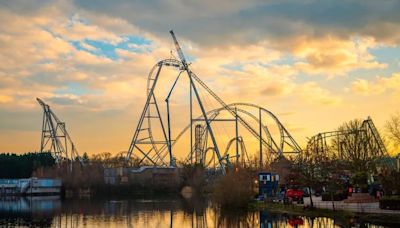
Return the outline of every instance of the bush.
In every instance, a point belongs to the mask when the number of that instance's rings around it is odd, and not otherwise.
[[[234,171],[229,171],[226,175],[222,177],[215,183],[213,192],[212,197],[213,201],[223,208],[246,208],[253,197],[255,193],[253,190],[253,181],[251,173],[245,169],[237,169]]]
[[[382,170],[384,171],[380,174],[379,179],[382,184],[386,195],[399,194],[400,194],[400,181],[398,181],[400,178],[400,172],[395,170]]]
[[[40,178],[54,178],[61,179],[64,187],[71,190],[76,190],[87,188],[95,188],[100,186],[104,186],[104,170],[101,164],[90,164],[82,165],[78,162],[74,162],[72,172],[70,169],[70,164],[66,163],[62,163],[57,166],[37,169],[32,175],[32,176]]]
[[[333,196],[333,201],[339,201],[343,200],[347,198],[347,195],[344,193],[334,193]],[[332,201],[332,197],[330,192],[326,192],[322,194],[322,201]]]
[[[351,181],[354,187],[360,188],[362,193],[367,193],[368,191],[368,174],[365,172],[357,172],[353,174],[351,178]]]
[[[400,210],[400,196],[393,197],[393,196],[391,197],[383,197],[379,202],[379,207],[382,209],[399,210]]]
[[[194,190],[196,194],[203,194],[207,185],[205,174],[205,168],[200,165],[192,165],[184,164],[182,169],[181,172],[182,184],[181,188],[185,186],[190,186]]]

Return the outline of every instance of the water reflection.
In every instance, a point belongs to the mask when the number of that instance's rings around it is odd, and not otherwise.
[[[351,224],[344,224],[340,225],[334,220],[329,218],[321,217],[316,217],[316,218],[296,216],[283,214],[269,213],[265,211],[260,211],[260,227],[264,228],[275,227],[346,227]]]
[[[343,221],[338,221],[328,218],[316,218],[293,216],[285,214],[270,213],[265,211],[257,212],[241,212],[221,211],[212,206],[206,199],[197,199],[187,200],[175,197],[169,198],[153,198],[113,200],[100,199],[66,200],[63,201],[57,197],[32,197],[28,198],[6,198],[0,200],[0,226],[5,226],[9,227],[18,226],[63,227],[95,227],[99,228],[104,227],[194,227],[198,228],[209,227],[259,227],[263,228],[282,227],[347,227],[351,225]],[[358,227],[379,227],[369,224],[354,224]]]
[[[54,218],[56,214],[61,214],[61,199],[57,196],[49,196],[47,197],[31,197],[27,198],[23,197],[8,197],[0,199],[0,226],[31,226],[50,227]]]

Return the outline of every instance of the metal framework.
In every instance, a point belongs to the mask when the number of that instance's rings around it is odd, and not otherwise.
[[[365,120],[364,120],[359,128],[347,131],[336,131],[326,132],[320,133],[316,135],[309,139],[307,146],[307,151],[311,151],[313,156],[327,157],[329,154],[337,156],[342,159],[345,150],[354,150],[354,148],[350,148],[349,141],[351,136],[358,142],[354,143],[362,150],[367,151],[373,155],[378,156],[386,155],[387,151],[385,146],[371,118],[369,117]],[[335,141],[336,145],[334,148],[332,145],[332,140]]]
[[[214,133],[212,126],[214,122],[221,121],[230,121],[235,122],[235,130],[236,135],[234,139],[236,147],[236,161],[240,157],[239,150],[239,146],[244,145],[243,138],[239,137],[239,125],[245,128],[254,137],[259,141],[260,147],[260,166],[263,162],[262,154],[265,152],[270,155],[275,156],[281,156],[285,153],[298,153],[302,150],[297,143],[278,119],[278,118],[269,111],[259,106],[246,103],[227,104],[215,93],[196,75],[190,70],[183,53],[173,32],[170,31],[180,60],[174,59],[166,59],[158,62],[151,70],[148,77],[147,86],[147,99],[132,139],[126,158],[127,162],[133,154],[140,159],[139,164],[145,163],[157,166],[174,166],[173,148],[176,143],[188,129],[190,132],[190,152],[188,155],[188,161],[193,162],[197,162],[203,160],[208,151],[213,151],[218,160],[216,162],[222,170],[230,163],[225,154],[221,154]],[[190,124],[185,128],[173,139],[171,135],[171,122],[169,100],[178,81],[181,77],[182,73],[186,74],[189,80],[190,96]],[[165,100],[167,112],[167,124],[165,125],[155,93],[155,89],[160,76],[161,72],[164,67],[171,67],[177,69],[179,73],[176,78]],[[202,102],[197,86],[202,88],[217,101],[221,107],[210,111],[207,111]],[[270,117],[275,121],[279,129],[280,139],[274,139],[261,118],[266,115]],[[228,119],[216,119],[221,111],[226,111],[234,118]],[[193,105],[197,105],[201,112],[200,116],[193,118]],[[245,119],[245,115],[258,123],[258,128]],[[162,134],[156,137],[152,129],[154,128],[161,129]],[[254,109],[260,113],[258,117],[246,109]],[[211,144],[207,145],[208,139],[210,139]]]
[[[203,115],[204,121],[206,124],[208,133],[212,139],[216,154],[220,162],[220,166],[224,169],[224,165],[221,158],[216,140],[205,110],[196,86],[193,79],[193,73],[190,71],[184,55],[174,34],[173,31],[170,31],[177,51],[181,61],[178,61],[173,59],[161,61],[157,64],[157,72],[154,78],[151,77],[152,73],[150,73],[148,80],[148,89],[147,100],[144,108],[127,154],[127,160],[129,160],[134,149],[136,149],[144,156],[140,162],[141,163],[145,158],[154,165],[160,164],[165,166],[167,164],[165,160],[165,154],[161,154],[160,151],[167,147],[169,156],[169,166],[174,166],[174,159],[172,155],[172,144],[170,124],[169,103],[169,98],[182,72],[186,72],[190,82],[190,89],[194,92],[197,103]],[[182,71],[178,76],[173,85],[166,99],[168,116],[168,137],[167,135],[160,112],[154,92],[161,70],[164,65],[177,67]],[[158,119],[163,133],[163,141],[155,142],[151,130],[151,118]],[[150,106],[153,106],[156,111],[155,115],[151,115],[151,110]],[[142,123],[147,119],[147,127]],[[144,149],[144,145],[149,145],[149,144],[153,145]],[[163,146],[159,147],[155,146],[155,144],[160,144]],[[139,135],[144,135],[144,138],[139,138]],[[192,104],[192,96],[190,101]]]
[[[81,161],[79,154],[71,138],[66,129],[65,123],[60,120],[50,108],[50,106],[41,100],[42,99],[37,98],[38,103],[40,104],[44,111],[43,115],[41,139],[40,152],[50,152],[53,156],[58,164],[64,161],[71,163],[77,159]]]

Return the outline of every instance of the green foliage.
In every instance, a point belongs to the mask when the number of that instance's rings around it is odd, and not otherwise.
[[[28,153],[20,155],[6,153],[8,154],[0,154],[0,178],[27,178],[31,177],[33,171],[41,167],[50,167],[54,166],[55,162],[54,158],[52,157],[51,153]]]

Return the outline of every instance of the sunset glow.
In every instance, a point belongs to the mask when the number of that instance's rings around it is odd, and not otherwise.
[[[0,152],[12,152],[21,153],[39,150],[43,111],[36,101],[36,96],[46,101],[62,120],[66,122],[68,130],[81,153],[86,152],[90,155],[106,152],[114,154],[128,150],[130,142],[146,98],[147,76],[157,61],[177,55],[168,31],[172,28],[176,33],[193,71],[227,103],[246,102],[262,106],[275,114],[301,146],[305,146],[308,138],[320,132],[333,130],[346,121],[357,118],[364,119],[370,116],[382,133],[385,122],[400,109],[400,1],[295,1],[233,1],[225,3],[213,1],[176,1],[167,3],[162,1],[144,1],[135,5],[126,0],[106,1],[60,1],[0,1],[0,114]],[[171,105],[175,108],[173,130],[175,135],[188,124],[188,117],[182,114],[182,110],[186,110],[188,92],[186,83],[178,84]],[[168,91],[177,73],[166,71],[170,78],[159,81],[164,93]],[[247,147],[254,151],[258,148],[256,141]],[[389,147],[390,154],[398,153],[397,148]]]

